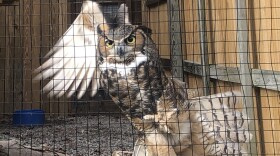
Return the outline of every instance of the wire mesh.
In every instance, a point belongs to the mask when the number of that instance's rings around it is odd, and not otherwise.
[[[230,147],[222,147],[234,141],[230,135],[232,130],[238,139],[231,147],[238,147],[236,155],[241,153],[249,155],[280,155],[278,148],[280,144],[279,135],[279,77],[280,71],[278,35],[279,31],[279,10],[280,2],[272,0],[263,1],[259,0],[249,1],[231,0],[219,1],[211,0],[207,1],[193,0],[97,0],[104,16],[104,21],[116,18],[120,4],[127,3],[130,24],[146,26],[152,30],[151,38],[155,43],[165,75],[169,83],[159,83],[165,77],[160,74],[160,78],[153,75],[153,66],[147,66],[147,82],[155,82],[156,86],[141,87],[141,68],[135,68],[137,81],[131,85],[131,77],[127,76],[125,88],[112,88],[111,83],[112,77],[108,76],[95,96],[91,96],[92,87],[88,87],[83,97],[79,98],[79,91],[70,96],[64,95],[58,98],[48,96],[43,88],[55,78],[55,73],[46,79],[34,80],[37,74],[34,70],[54,56],[45,56],[51,50],[79,15],[86,15],[81,9],[85,1],[79,0],[32,0],[10,1],[0,0],[0,135],[0,155],[104,155],[120,154],[135,155],[156,154],[167,150],[166,155],[172,155],[172,149],[178,155],[211,155],[208,148],[222,148],[223,154],[229,154]],[[15,113],[19,110],[43,110],[45,119],[42,125],[21,126],[15,125]],[[142,106],[141,125],[133,117],[132,107],[127,108],[123,107],[121,99],[125,92],[131,98],[126,102],[130,106],[135,103],[143,101],[147,98],[152,102],[144,106],[155,108],[155,114],[146,114]],[[151,141],[148,136],[158,138],[160,134],[169,139],[172,135],[185,138],[177,142],[173,138],[164,145],[163,141]],[[63,77],[53,87],[63,85],[63,93],[67,91],[66,87],[69,78],[76,82],[80,77]],[[140,100],[134,100],[130,88],[134,84],[139,91]],[[98,31],[80,36],[84,40],[77,48],[84,48],[86,37],[93,38]],[[151,131],[139,130],[137,124],[144,127],[150,124],[150,117],[153,129]],[[68,56],[66,42],[62,42],[63,56],[66,61]],[[100,57],[90,55],[81,57],[82,60],[87,60],[91,57],[97,58],[101,65]],[[89,25],[84,18],[83,25],[77,27],[84,31]],[[189,125],[183,131],[175,132],[180,125]],[[150,96],[141,93],[148,92],[152,95],[154,90],[158,91],[160,96],[156,95]],[[79,51],[75,51],[70,57],[79,57]],[[93,83],[91,78],[81,79],[87,83]],[[238,135],[248,133],[252,135],[243,135],[250,138],[243,139]],[[162,102],[168,109],[160,110]],[[227,91],[236,91],[242,94],[231,94]],[[97,48],[100,41],[90,45]],[[79,85],[74,84],[74,90],[79,90]],[[113,95],[109,90],[116,90],[117,94]],[[211,128],[205,130],[205,126],[216,125]],[[167,105],[170,98],[174,105]],[[242,151],[243,145],[247,147],[246,152]],[[181,92],[186,93],[182,101]],[[124,85],[118,82],[114,87]],[[201,134],[201,139],[196,138],[197,134]],[[17,120],[21,122],[25,118],[21,117]],[[225,135],[226,141],[220,139]],[[78,36],[72,36],[74,41]],[[35,114],[30,120],[35,120]],[[51,70],[62,67],[56,66]]]

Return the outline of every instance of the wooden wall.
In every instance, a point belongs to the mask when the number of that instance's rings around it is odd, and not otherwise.
[[[261,69],[263,70],[280,71],[280,47],[279,43],[280,37],[280,29],[279,31],[280,23],[280,1],[275,0],[263,1],[252,0],[249,5],[251,9],[249,11],[250,24],[250,28],[252,31],[250,38],[251,47],[250,48],[250,53],[252,56],[252,60],[256,63],[255,68]],[[278,150],[280,147],[280,117],[279,92],[274,91],[267,89],[262,88],[259,92],[261,99],[260,103],[262,107],[261,111],[263,124],[263,131],[266,153],[268,155],[280,155],[280,151]]]
[[[19,109],[40,108],[51,114],[66,114],[72,111],[72,106],[75,99],[50,99],[40,91],[45,82],[32,83],[33,70],[37,67],[43,59],[37,59],[43,57],[67,28],[71,22],[69,14],[71,12],[69,0],[51,0],[47,1],[39,0],[22,0],[11,6],[0,6],[0,101],[0,116],[11,113],[15,110]],[[280,52],[280,0],[247,0],[246,3],[248,30],[249,28],[248,47],[249,62],[252,70],[257,70],[259,75],[264,77],[266,73],[272,73],[270,79],[261,79],[259,83],[253,79],[255,75],[250,75],[254,84],[254,103],[253,108],[254,112],[253,116],[255,120],[257,141],[258,143],[258,153],[262,152],[267,155],[280,155],[280,121],[279,90]],[[206,8],[206,22],[209,63],[216,66],[217,65],[225,67],[229,69],[240,67],[239,61],[239,56],[237,52],[237,23],[236,0],[205,0]],[[196,63],[201,63],[201,58],[198,19],[198,4],[197,0],[179,0],[180,4],[181,31],[183,52],[183,59]],[[150,27],[153,31],[153,38],[156,43],[163,58],[170,58],[170,40],[169,28],[168,7],[166,2],[150,7],[146,7],[146,0],[142,0],[142,23]],[[235,82],[216,80],[212,74],[211,85],[211,93],[229,90],[241,90],[241,84]],[[203,83],[201,77],[196,74],[186,73],[186,80],[190,88],[203,88]]]
[[[2,4],[0,0],[0,76],[0,119],[5,115],[11,115],[13,111],[21,109],[42,109],[49,115],[67,115],[73,113],[106,112],[119,112],[117,108],[108,97],[101,92],[97,96],[93,98],[88,95],[86,95],[80,100],[75,99],[75,97],[70,98],[63,97],[59,99],[52,99],[42,92],[43,86],[49,81],[33,81],[32,79],[35,75],[33,72],[42,62],[46,60],[45,55],[53,46],[71,24],[78,14],[82,5],[82,0],[22,0],[7,4]]]
[[[0,52],[1,58],[0,73],[1,77],[0,86],[0,114],[10,114],[15,110],[21,109],[42,108],[47,112],[58,113],[67,112],[69,103],[59,104],[61,100],[52,100],[45,96],[41,91],[42,84],[39,82],[32,83],[33,70],[40,65],[41,59],[49,50],[57,40],[65,31],[68,26],[68,16],[67,14],[68,4],[67,0],[52,0],[47,3],[40,0],[21,0],[23,1],[16,2],[10,5],[0,6]]]
[[[276,0],[268,0],[264,1],[254,0],[247,0],[246,4],[248,31],[248,53],[250,60],[248,60],[249,66],[254,72],[258,72],[259,79],[255,79],[256,75],[252,74],[247,76],[252,77],[254,93],[253,98],[253,108],[247,108],[253,110],[253,117],[255,121],[256,130],[255,130],[257,146],[257,151],[266,155],[280,155],[280,150],[278,150],[280,145],[280,112],[279,87],[280,55],[280,1]],[[237,46],[237,13],[236,0],[206,0],[205,7],[207,35],[207,40],[209,63],[211,67],[220,66],[225,67],[224,69],[234,70],[240,67],[240,61]],[[186,0],[188,1],[179,0],[181,15],[181,33],[183,37],[183,50],[184,54],[183,59],[199,64],[201,63],[201,59],[198,17],[198,0]],[[169,58],[170,54],[169,44],[168,11],[167,2],[148,7],[144,1],[142,9],[146,15],[143,20],[154,32],[153,37],[158,46],[163,58]],[[214,79],[215,75],[211,75],[211,89],[212,93],[230,90],[241,90],[240,78],[234,79],[239,83],[235,83],[228,81],[222,81]],[[190,88],[202,88],[203,84],[201,76],[190,73],[185,73],[188,84]],[[270,73],[270,78],[261,78],[268,73]],[[236,75],[228,75],[228,79],[233,79]],[[270,87],[275,86],[273,90]],[[237,77],[239,71],[237,70]]]

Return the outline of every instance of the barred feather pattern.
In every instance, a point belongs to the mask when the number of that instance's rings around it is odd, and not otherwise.
[[[181,101],[178,99],[178,107],[170,109],[170,103],[172,103],[168,97],[162,97],[158,105],[158,114],[154,116],[146,116],[145,120],[154,120],[158,125],[145,130],[145,135],[136,141],[136,143],[133,155],[138,156],[150,155],[177,156],[183,156],[187,155],[198,156],[204,155],[208,156],[217,155],[249,155],[247,147],[248,142],[252,139],[252,134],[249,133],[248,128],[249,120],[245,113],[238,110],[238,105],[241,101],[241,96],[240,92],[235,91],[231,92],[226,92],[203,97],[190,98],[189,100]],[[184,96],[181,91],[180,95]]]
[[[237,104],[241,104],[242,100],[240,92],[229,92],[221,93],[209,96],[190,99],[189,106],[190,120],[191,124],[192,138],[192,148],[188,149],[187,148],[187,152],[195,153],[197,155],[221,155],[225,154],[236,155],[247,155],[247,144],[252,138],[252,134],[250,134],[248,130],[249,120],[246,114],[238,109]]]

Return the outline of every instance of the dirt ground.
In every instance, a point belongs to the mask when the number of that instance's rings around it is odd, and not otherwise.
[[[92,155],[108,156],[116,150],[125,150],[132,151],[134,142],[137,137],[137,135],[133,129],[132,126],[126,118],[120,115],[112,115],[109,114],[105,115],[91,115],[67,117],[56,117],[48,118],[43,126],[31,127],[19,127],[13,126],[11,120],[9,119],[1,121],[0,128],[0,156],[9,155],[27,155],[25,156],[34,155],[55,155],[73,155],[77,156]]]

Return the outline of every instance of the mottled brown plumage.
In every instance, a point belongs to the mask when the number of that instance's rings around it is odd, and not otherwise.
[[[247,129],[246,114],[239,111],[236,107],[240,101],[241,95],[237,92],[229,92],[203,97],[189,97],[188,91],[184,83],[176,79],[171,79],[167,78],[161,65],[159,54],[155,44],[150,37],[151,30],[142,26],[132,25],[128,23],[119,23],[116,25],[99,25],[99,49],[100,55],[99,68],[101,72],[101,83],[115,102],[129,119],[135,127],[142,135],[137,142],[133,155],[158,155],[162,156],[167,155],[205,155],[242,154],[247,154],[246,143],[250,140],[251,136]]]

